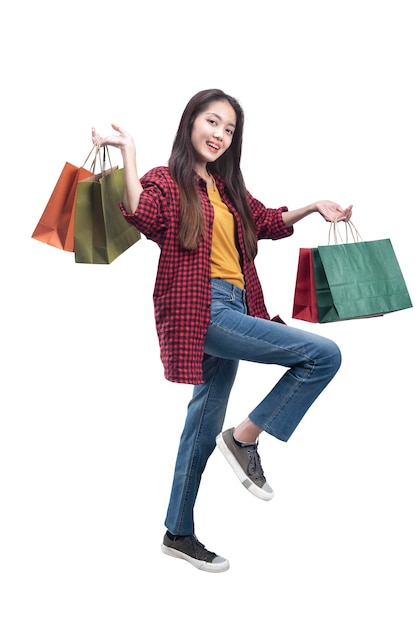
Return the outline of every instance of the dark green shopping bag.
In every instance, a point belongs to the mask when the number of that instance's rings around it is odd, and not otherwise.
[[[124,170],[116,167],[105,170],[101,162],[102,169],[100,173],[78,183],[77,187],[75,211],[74,242],[75,261],[79,263],[102,264],[109,264],[140,239],[141,235],[138,230],[127,222],[120,211],[119,204],[122,200],[124,187]]]
[[[390,239],[370,241],[360,241],[336,245],[320,246],[312,250],[318,313],[318,321],[321,323],[365,317],[380,316],[387,313],[409,308],[413,306],[398,262]]]

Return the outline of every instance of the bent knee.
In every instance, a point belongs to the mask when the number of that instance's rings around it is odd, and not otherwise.
[[[329,367],[336,373],[339,369],[341,365],[342,361],[342,356],[341,351],[338,345],[333,341],[328,339],[326,345],[326,350],[324,354],[324,358],[328,363]]]

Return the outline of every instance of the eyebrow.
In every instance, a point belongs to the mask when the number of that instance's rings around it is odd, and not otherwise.
[[[223,121],[222,117],[220,116],[216,113],[211,111],[207,111],[207,115],[211,115],[215,117],[220,121]],[[231,126],[235,128],[237,126],[231,122],[230,121],[227,125]]]

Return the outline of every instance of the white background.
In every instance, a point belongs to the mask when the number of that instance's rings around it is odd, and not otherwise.
[[[257,264],[271,315],[279,313],[291,324],[332,337],[341,347],[344,365],[336,378],[311,409],[287,445],[266,435],[261,438],[261,456],[266,474],[277,495],[267,504],[245,492],[217,450],[209,460],[196,507],[196,533],[202,542],[231,561],[229,572],[213,576],[162,554],[160,548],[176,452],[191,388],[167,382],[163,376],[153,319],[152,292],[158,256],[157,247],[144,238],[109,266],[76,265],[73,256],[30,238],[66,160],[81,166],[89,150],[91,125],[107,134],[113,121],[129,129],[137,140],[139,172],[166,163],[183,107],[197,90],[218,87],[239,98],[246,114],[242,167],[249,191],[269,206],[299,207],[324,197],[354,207],[353,221],[364,239],[391,238],[413,301],[417,302],[417,111],[416,68],[418,48],[414,1],[212,1],[105,2],[14,3],[3,16],[2,27],[2,297],[2,372],[0,458],[0,620],[3,626],[105,626],[173,623],[210,625],[253,622],[264,626],[417,624],[416,391],[416,308],[374,319],[316,326],[291,319],[298,249],[326,243],[329,229],[317,214],[297,225],[294,236],[281,242],[261,242]],[[233,426],[265,395],[281,373],[272,367],[241,364],[225,424]]]

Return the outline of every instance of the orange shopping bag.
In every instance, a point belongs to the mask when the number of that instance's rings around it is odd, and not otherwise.
[[[32,235],[33,238],[50,245],[68,251],[74,251],[74,230],[75,208],[76,193],[78,182],[92,176],[92,171],[84,167],[92,152],[97,148],[93,148],[82,167],[78,167],[67,162],[65,164],[49,200],[35,229]]]

